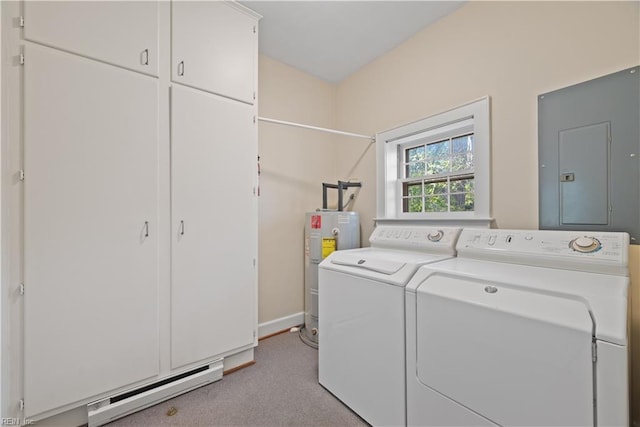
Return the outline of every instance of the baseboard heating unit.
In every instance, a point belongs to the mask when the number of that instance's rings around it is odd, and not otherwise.
[[[88,427],[100,426],[117,419],[154,405],[194,389],[219,380],[223,378],[223,359],[219,359],[209,364],[195,369],[157,382],[137,389],[92,402],[87,405],[88,415]]]

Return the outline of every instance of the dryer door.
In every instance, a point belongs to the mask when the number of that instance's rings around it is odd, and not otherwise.
[[[594,425],[593,396],[592,333],[594,326],[585,302],[556,295],[545,294],[512,286],[434,274],[418,287],[416,303],[417,315],[417,374],[419,381],[456,402],[500,425],[582,425]]]

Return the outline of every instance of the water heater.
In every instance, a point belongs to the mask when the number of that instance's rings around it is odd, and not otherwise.
[[[305,298],[305,324],[300,333],[301,338],[307,343],[317,347],[318,343],[318,266],[323,259],[336,250],[360,248],[360,233],[359,214],[355,212],[337,211],[322,211],[306,213],[305,224],[305,278],[304,282]]]

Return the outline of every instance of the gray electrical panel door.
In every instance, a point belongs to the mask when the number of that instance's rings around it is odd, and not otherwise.
[[[559,133],[560,205],[560,221],[561,225],[580,224],[603,225],[609,224],[609,175],[608,171],[609,157],[609,123],[601,123],[573,129],[564,130]]]
[[[538,96],[539,180],[539,225],[541,229],[554,229],[616,231],[624,231],[630,234],[632,243],[640,243],[640,67],[636,67]]]

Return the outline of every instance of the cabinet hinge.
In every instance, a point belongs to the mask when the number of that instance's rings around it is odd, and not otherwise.
[[[597,362],[597,346],[596,342],[592,342],[592,362],[595,363]]]
[[[24,53],[21,52],[19,55],[19,63],[20,65],[24,65],[25,63],[25,58]]]
[[[24,170],[20,170],[19,172],[18,170],[18,178],[20,181],[24,181],[25,177],[25,173]]]
[[[24,411],[25,404],[24,399],[20,399],[19,402],[19,409],[20,411]]]
[[[257,27],[255,26],[253,26],[253,33],[256,34],[257,32]]]
[[[254,90],[253,95],[253,100],[257,99],[256,98],[256,93]],[[254,117],[254,121],[255,123],[255,119]]]
[[[24,27],[25,25],[25,21],[24,16],[20,16],[19,19],[19,27]]]
[[[19,288],[20,295],[24,295],[25,293],[25,287],[24,283],[20,283]]]
[[[256,260],[254,257],[253,261],[253,265],[255,268],[256,264]]]

